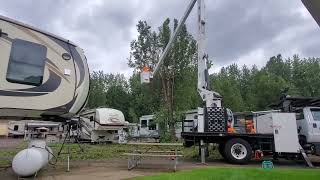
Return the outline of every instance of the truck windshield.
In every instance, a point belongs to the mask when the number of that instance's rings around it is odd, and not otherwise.
[[[320,121],[320,109],[311,109],[312,114],[314,121]]]

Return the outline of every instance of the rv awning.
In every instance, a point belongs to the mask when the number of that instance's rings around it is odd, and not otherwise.
[[[55,123],[27,123],[26,126],[29,127],[56,127],[60,125],[61,124]]]
[[[95,130],[117,130],[125,128],[129,128],[126,126],[118,126],[112,125],[114,126],[100,126]]]

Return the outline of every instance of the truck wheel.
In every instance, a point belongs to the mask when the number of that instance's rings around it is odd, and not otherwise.
[[[226,158],[229,162],[237,164],[245,164],[249,162],[252,156],[252,149],[249,143],[246,141],[242,139],[238,138],[233,138],[235,139],[231,139],[225,144],[224,153]]]
[[[221,156],[225,159],[226,158],[224,152],[225,148],[225,144],[223,143],[222,143],[218,145],[218,150]]]

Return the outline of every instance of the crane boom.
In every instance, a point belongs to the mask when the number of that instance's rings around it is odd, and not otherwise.
[[[221,106],[221,97],[219,93],[209,90],[208,70],[207,65],[208,57],[205,51],[205,43],[206,39],[205,28],[205,20],[204,11],[205,9],[204,0],[191,0],[186,10],[173,34],[160,57],[158,62],[152,72],[152,76],[155,76],[159,70],[164,60],[168,54],[182,26],[185,22],[194,6],[197,1],[198,5],[198,35],[197,39],[198,53],[198,79],[197,88],[202,100],[206,102],[206,107],[210,107],[214,106],[219,107]],[[148,78],[145,82],[149,82]]]
[[[204,11],[205,11],[205,7],[204,0],[198,0],[198,37],[197,41],[198,51],[198,84],[197,88],[202,100],[206,102],[206,107],[221,107],[221,98],[220,94],[214,91],[208,90],[210,89],[209,84],[208,74],[208,70],[207,66],[208,56],[205,49],[206,45],[205,46],[206,41],[205,24],[206,26]]]
[[[176,39],[177,36],[182,26],[185,22],[194,6],[197,0],[191,0],[187,8],[178,25],[170,39],[163,52],[160,57],[158,62],[155,67],[153,71],[153,75],[156,75],[160,67],[167,55],[171,47]]]

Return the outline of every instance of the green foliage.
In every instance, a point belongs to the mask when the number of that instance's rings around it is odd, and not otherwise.
[[[102,71],[95,71],[90,74],[90,89],[88,102],[87,107],[88,108],[106,107],[113,108],[120,110],[124,113],[126,119],[130,121],[130,110],[129,105],[131,101],[131,95],[129,91],[129,85],[127,80],[124,75],[118,74],[106,74]]]
[[[269,109],[269,105],[279,101],[280,94],[285,88],[289,88],[289,95],[314,96],[320,96],[320,59],[314,58],[301,59],[295,54],[292,61],[290,58],[283,60],[281,54],[270,58],[265,67],[258,69],[255,65],[251,69],[244,65],[241,69],[235,64],[229,66],[221,69],[219,73],[210,75],[211,88],[222,94],[224,105],[230,108],[234,111],[263,110]]]
[[[196,85],[196,73],[194,60],[196,56],[196,42],[192,36],[187,30],[186,26],[184,24],[181,30],[180,30],[174,43],[168,54],[164,60],[158,74],[154,77],[153,82],[149,85],[142,85],[141,89],[135,85],[135,76],[132,80],[134,94],[139,98],[135,98],[135,102],[141,102],[146,110],[145,111],[156,113],[155,112],[160,110],[159,107],[162,107],[161,111],[167,111],[167,113],[163,113],[161,121],[168,123],[171,135],[172,137],[174,134],[174,126],[176,119],[174,116],[174,112],[178,110],[187,110],[190,108],[195,107],[198,102],[198,98],[196,94],[196,86],[189,86],[192,85]],[[155,66],[161,53],[165,48],[170,39],[172,32],[177,28],[178,22],[175,18],[173,24],[173,29],[170,28],[170,19],[166,19],[158,29],[158,31],[152,31],[150,26],[144,21],[139,21],[137,25],[138,36],[137,39],[133,40],[130,45],[131,49],[128,65],[133,68],[135,72],[140,71],[145,66],[151,67],[151,69]],[[157,106],[154,106],[153,102],[157,102]],[[156,101],[152,101],[153,97],[155,97]],[[137,115],[141,110],[139,111],[135,111]],[[191,88],[186,88],[186,84]],[[147,96],[152,96],[149,100]],[[142,91],[144,95],[141,94]],[[154,94],[155,91],[157,95]],[[148,107],[144,105],[149,105]]]

